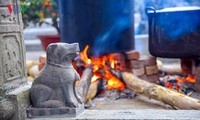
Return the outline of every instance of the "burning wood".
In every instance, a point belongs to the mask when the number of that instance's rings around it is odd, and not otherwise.
[[[85,99],[85,103],[89,101],[94,98],[97,94],[98,86],[98,81],[97,80],[93,82],[92,81],[89,87],[88,91],[85,97],[87,97]]]
[[[80,94],[84,101],[86,101],[86,97],[91,83],[92,75],[93,77],[92,67],[87,67],[84,71],[81,77],[80,82],[78,86],[78,93]]]
[[[177,75],[172,75],[174,76],[167,75],[167,76],[160,78],[159,82],[160,84],[161,85],[171,89],[177,90],[178,92],[183,93],[187,95],[191,93],[192,92],[194,92],[194,85],[196,82],[196,80],[193,75],[189,75],[186,77],[181,77]]]
[[[120,53],[116,53],[107,55],[104,55],[100,57],[87,57],[87,51],[90,47],[88,45],[80,55],[80,59],[84,62],[85,66],[89,65],[93,67],[93,70],[89,72],[91,73],[89,79],[87,77],[86,83],[91,83],[90,87],[87,87],[87,92],[84,92],[85,99],[88,100],[94,98],[98,92],[98,84],[99,79],[107,79],[107,90],[113,89],[123,91],[127,87],[135,92],[157,100],[165,103],[170,105],[174,108],[185,109],[200,109],[200,101],[177,92],[172,90],[168,89],[169,88],[173,88],[180,91],[180,88],[183,88],[183,83],[189,83],[193,84],[196,82],[193,76],[189,76],[185,78],[178,77],[174,80],[165,80],[164,84],[167,88],[161,86],[154,84],[159,78],[159,73],[158,69],[156,65],[156,58],[148,56],[142,56],[140,57],[138,52],[133,51],[125,54],[129,54],[124,56],[124,55]],[[133,74],[126,72],[121,72],[127,70],[125,63],[125,60],[128,64],[129,69],[135,74]],[[126,61],[126,58],[130,58],[130,60]],[[190,91],[187,93],[189,94],[192,92]],[[88,91],[87,97],[85,96]],[[154,83],[148,83],[152,81]],[[148,80],[149,82],[144,81]],[[137,75],[138,77],[134,76]],[[141,79],[144,78],[145,80]]]
[[[89,58],[87,55],[87,51],[89,48],[89,46],[85,46],[87,47],[80,53],[80,59],[87,65],[92,65],[93,67],[93,74],[92,81],[96,81],[99,78],[103,78],[107,80],[108,82],[107,89],[112,89],[123,90],[125,89],[125,85],[120,79],[113,75],[109,68],[111,68],[119,70],[124,70],[125,68],[124,58],[123,54],[119,53],[115,53],[107,55],[106,55],[99,57],[93,57]]]
[[[122,74],[124,82],[125,82],[128,88],[139,94],[145,95],[146,96],[163,102],[170,105],[175,108],[183,109],[187,109],[187,110],[191,109],[200,110],[200,100],[195,99],[169,89],[152,83],[147,82],[137,77],[131,73],[125,72],[122,73]]]

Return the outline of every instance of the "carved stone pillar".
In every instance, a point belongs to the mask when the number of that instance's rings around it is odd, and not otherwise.
[[[20,8],[19,4],[21,0],[0,0],[0,119],[14,119],[16,120],[20,119],[24,119],[26,112],[22,108],[29,105],[24,105],[27,103],[28,98],[27,96],[28,92],[25,92],[29,89],[28,88],[25,84],[27,83],[26,75],[25,60],[25,48],[24,44],[22,31],[23,29],[22,19],[21,14],[19,9],[12,10],[15,8]],[[8,7],[6,7],[10,5],[12,11],[9,11]],[[24,103],[21,102],[23,101]]]

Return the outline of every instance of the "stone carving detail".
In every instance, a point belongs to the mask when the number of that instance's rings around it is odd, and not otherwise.
[[[3,73],[2,73],[2,61],[1,61],[1,56],[2,56],[0,52],[0,87],[3,86]],[[0,90],[0,91],[2,91]],[[0,88],[1,89],[1,88]],[[1,94],[1,93],[0,94]]]
[[[77,110],[76,109],[81,107],[82,110],[83,108],[83,101],[82,99],[77,92],[76,87],[76,80],[80,79],[79,75],[78,74],[75,70],[72,65],[72,60],[79,54],[76,54],[80,51],[77,43],[72,44],[62,43],[54,43],[49,46],[47,50],[47,61],[45,66],[39,75],[37,76],[32,85],[31,92],[30,90],[31,100],[33,108],[37,108],[39,109],[29,109],[29,116],[40,115],[41,115],[40,111],[41,109],[40,108],[49,108],[45,110],[51,112],[50,114],[50,115],[57,114],[76,114]],[[51,111],[57,110],[54,112]],[[67,112],[62,112],[65,111]],[[44,112],[47,113],[49,112]]]
[[[3,7],[0,7],[0,24],[6,24],[4,23],[10,24],[19,23],[19,21],[16,13],[14,12],[18,9],[15,8],[19,8],[17,6],[13,4],[13,8],[12,6],[13,10],[12,13],[10,13],[5,3]],[[6,4],[10,4],[12,3],[8,3]]]
[[[20,42],[18,41],[16,36],[4,36],[3,39],[4,42],[1,42],[1,45],[0,45],[3,52],[4,53],[2,53],[4,57],[1,59],[3,59],[2,64],[4,65],[2,65],[4,69],[3,68],[3,72],[5,76],[6,80],[11,80],[21,77],[23,73],[22,70],[22,63],[20,53]]]
[[[0,120],[24,120],[27,116],[26,111],[29,105],[29,97],[25,97],[30,95],[29,94],[29,86],[25,83],[27,83],[26,72],[24,54],[24,48],[25,48],[23,40],[22,27],[23,27],[22,22],[22,18],[20,13],[15,14],[13,10],[11,14],[11,10],[7,8],[7,5],[12,5],[12,10],[13,8],[14,10],[13,5],[14,4],[19,7],[20,0],[0,0]]]
[[[2,72],[2,65],[1,56],[2,56],[0,52],[0,80],[3,75]]]

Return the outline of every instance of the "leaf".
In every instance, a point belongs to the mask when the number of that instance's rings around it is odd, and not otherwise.
[[[26,10],[26,6],[22,5],[20,6],[21,8],[22,14],[24,14]]]

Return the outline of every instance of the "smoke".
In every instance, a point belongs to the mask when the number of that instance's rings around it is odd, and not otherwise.
[[[113,25],[113,26],[103,33],[98,36],[95,41],[93,48],[93,50],[92,50],[95,56],[97,56],[108,53],[113,52],[115,52],[117,48],[120,49],[120,48],[119,44],[121,40],[120,38],[123,32],[130,28],[131,24],[130,19],[122,18],[123,19],[118,19]],[[122,41],[121,44],[123,44]],[[128,44],[127,42],[126,44]]]
[[[134,48],[133,38],[134,34],[133,15],[134,15],[133,10],[133,0],[95,0],[102,4],[102,2],[104,2],[104,6],[99,13],[101,13],[98,20],[98,25],[100,25],[99,30],[93,44],[92,51],[93,55],[97,56],[110,53],[126,51]]]

